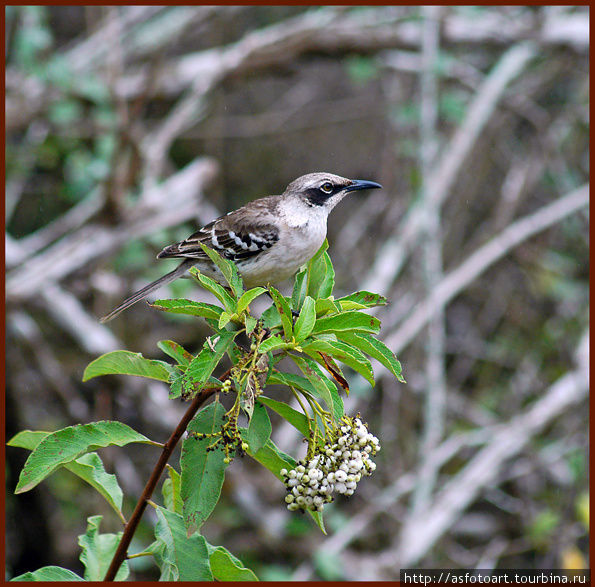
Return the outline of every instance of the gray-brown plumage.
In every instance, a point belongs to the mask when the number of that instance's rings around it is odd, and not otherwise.
[[[375,182],[349,179],[325,172],[319,172],[302,176],[290,183],[284,193],[257,199],[236,210],[214,220],[183,241],[167,246],[159,253],[158,258],[180,258],[185,259],[176,269],[138,291],[101,319],[101,323],[109,321],[122,311],[160,287],[183,275],[190,267],[195,266],[202,272],[223,283],[223,276],[202,249],[200,243],[212,248],[224,257],[235,262],[247,288],[281,282],[292,276],[321,246],[326,236],[328,215],[338,202],[350,191],[382,187]]]

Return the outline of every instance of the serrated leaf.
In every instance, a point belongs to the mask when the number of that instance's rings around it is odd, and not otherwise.
[[[271,423],[265,408],[259,403],[255,403],[248,427],[244,438],[253,452],[257,452],[261,447],[265,445],[271,435],[272,429]]]
[[[156,508],[157,520],[155,528],[155,533],[157,544],[152,545],[152,551],[161,570],[160,581],[212,581],[213,577],[210,567],[209,558],[206,540],[198,534],[187,535],[184,518],[180,515],[159,506]]]
[[[157,341],[157,345],[159,349],[172,358],[183,368],[187,368],[194,357],[192,354],[185,350],[182,346],[175,342],[170,340]]]
[[[153,443],[148,438],[124,424],[119,422],[100,421],[94,423],[71,426],[52,433],[43,438],[29,456],[21,472],[15,493],[20,493],[30,490],[48,476],[59,467],[99,448],[111,445],[123,446],[132,442]]]
[[[173,511],[178,514],[182,515],[183,511],[183,503],[181,497],[181,475],[172,467],[168,465],[168,476],[165,480],[162,486],[162,493],[166,509]]]
[[[242,280],[238,272],[236,265],[231,261],[222,257],[218,252],[202,243],[199,243],[203,250],[220,270],[235,296],[238,298],[243,294],[244,289]]]
[[[307,294],[308,284],[308,275],[306,270],[302,270],[296,274],[292,293],[292,307],[296,312],[300,311],[304,300]]]
[[[190,436],[183,441],[181,459],[181,475],[182,479],[181,494],[184,505],[184,519],[189,535],[199,529],[212,512],[218,501],[224,479],[225,472],[224,453],[220,448],[207,452],[207,448],[214,441],[209,438],[200,439]],[[225,410],[222,405],[217,402],[209,405],[199,412],[188,428],[189,432],[198,432],[208,434],[219,432],[224,420]]]
[[[85,581],[80,576],[69,570],[58,566],[46,566],[31,572],[27,572],[11,579],[11,582],[19,582],[23,581],[30,582],[39,582],[72,581]]]
[[[295,410],[284,402],[281,402],[265,396],[260,396],[257,401],[271,409],[280,415],[299,431],[304,437],[308,438],[309,434],[308,418],[302,413]]]
[[[209,548],[209,559],[212,573],[215,581],[259,581],[253,571],[245,567],[241,561],[231,554],[228,550],[221,546]]]
[[[302,346],[303,351],[318,361],[324,361],[318,354],[318,352],[327,353],[335,359],[347,365],[359,373],[373,386],[374,384],[374,376],[370,361],[364,355],[360,350],[342,342],[316,339],[309,339]]]
[[[62,466],[88,483],[98,491],[106,500],[113,509],[121,516],[123,493],[114,474],[108,474],[105,470],[103,463],[96,452],[88,453],[77,459]],[[11,446],[34,450],[42,440],[50,434],[50,432],[40,431],[22,431],[13,437],[7,444]]]
[[[166,299],[164,300],[155,300],[150,306],[162,311],[173,313],[184,314],[202,317],[213,320],[218,320],[220,315],[223,310],[219,307],[213,304],[198,302],[186,299]]]
[[[209,277],[201,273],[194,267],[189,269],[189,271],[192,276],[196,278],[201,286],[211,292],[224,306],[229,313],[236,313],[237,304],[236,300],[229,294],[225,288]]]
[[[222,331],[221,333],[207,338],[200,352],[191,362],[183,376],[182,385],[184,391],[196,393],[209,379],[212,373],[219,363],[227,350],[233,343],[234,338],[238,333],[238,331],[232,332]]]
[[[306,296],[300,312],[293,329],[296,342],[300,342],[309,336],[315,326],[316,320],[315,300],[310,296]]]
[[[279,313],[284,332],[284,335],[287,340],[291,340],[293,332],[293,320],[290,306],[284,296],[277,290],[273,286],[269,286],[269,290]]]
[[[362,306],[368,308],[387,305],[388,301],[384,296],[363,290],[361,290],[335,300],[346,310],[353,309],[349,306],[349,302],[357,304],[358,308]]]
[[[225,312],[222,312],[219,318],[218,325],[218,330],[222,330],[231,320],[233,315],[229,313],[224,311]]]
[[[400,363],[392,351],[383,343],[369,334],[360,332],[341,332],[336,335],[343,341],[356,347],[365,353],[377,360],[387,368],[400,382],[405,383],[405,380],[402,375],[402,371]]]
[[[247,315],[245,319],[245,323],[246,333],[248,335],[252,333],[257,324],[257,319],[251,316]]]
[[[242,295],[238,301],[237,308],[237,313],[239,314],[248,308],[249,304],[255,299],[266,292],[266,289],[261,287],[257,287],[251,289],[247,291]]]
[[[263,326],[271,330],[282,326],[281,318],[276,306],[273,301],[273,304],[262,313],[261,318]]]
[[[380,321],[375,317],[359,311],[348,311],[336,315],[324,316],[318,319],[311,333],[316,334],[327,332],[350,331],[357,330],[367,332],[378,333],[380,329]]]
[[[87,518],[88,523],[86,533],[79,536],[78,543],[81,547],[82,551],[79,557],[85,568],[84,579],[88,581],[103,581],[105,575],[108,569],[122,536],[122,532],[115,534],[110,533],[102,534],[99,533],[99,526],[103,516],[98,515]],[[129,576],[129,566],[127,561],[124,561],[117,573],[115,579],[117,581],[123,581]]]
[[[161,361],[147,359],[143,357],[141,353],[135,353],[122,350],[118,350],[104,354],[90,363],[85,370],[83,376],[83,382],[98,376],[110,374],[132,375],[155,379],[168,382],[170,373],[170,366]]]

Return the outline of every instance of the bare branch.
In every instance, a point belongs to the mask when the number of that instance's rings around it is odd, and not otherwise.
[[[97,225],[86,225],[25,262],[22,266],[14,269],[7,275],[6,294],[8,300],[23,299],[36,295],[38,291],[52,282],[56,282],[81,267],[135,238],[149,234],[157,229],[176,225],[203,212],[210,215],[215,211],[211,206],[202,200],[202,192],[206,184],[210,182],[216,172],[216,165],[212,159],[198,159],[162,183],[143,193],[129,220],[125,225],[113,228]]]
[[[506,87],[524,68],[536,53],[535,46],[523,43],[508,50],[485,80],[468,109],[466,117],[447,146],[434,174],[427,181],[427,190],[434,205],[441,206],[448,196],[462,165],[493,112]],[[393,232],[393,236],[387,239],[377,254],[376,259],[364,281],[364,289],[386,294],[391,284],[398,274],[413,245],[418,241],[423,232],[425,213],[422,206],[418,205],[413,207]]]
[[[451,478],[438,495],[432,506],[407,523],[401,533],[397,557],[401,567],[411,567],[427,552],[465,508],[476,498],[482,488],[495,481],[504,463],[516,455],[550,422],[572,406],[585,400],[588,392],[588,332],[581,339],[576,357],[577,365],[575,370],[568,373],[556,381],[530,408],[501,427],[487,446],[479,451],[474,457],[458,474]]]
[[[587,206],[589,201],[589,186],[585,185],[541,208],[536,212],[516,221],[477,250],[455,269],[448,274],[436,288],[431,296],[416,306],[415,310],[394,333],[387,338],[386,343],[397,354],[412,340],[427,323],[438,309],[443,307],[490,266],[507,254],[522,242]]]

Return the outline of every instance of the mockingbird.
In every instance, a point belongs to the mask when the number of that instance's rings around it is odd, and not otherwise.
[[[215,250],[222,256],[235,262],[247,288],[279,282],[290,277],[317,252],[326,237],[328,214],[351,191],[376,188],[382,188],[380,184],[370,181],[349,179],[325,172],[318,172],[302,176],[290,183],[283,194],[264,197],[253,201],[240,208],[214,220],[181,242],[167,246],[158,254],[156,258],[180,258],[184,259],[177,268],[136,292],[99,321],[106,323],[128,307],[144,298],[158,288],[182,276],[190,267],[195,266],[206,275],[224,284],[223,276],[201,247],[200,242]]]

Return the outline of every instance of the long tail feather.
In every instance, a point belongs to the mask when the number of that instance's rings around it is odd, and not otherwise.
[[[197,262],[189,259],[183,261],[177,268],[149,284],[133,294],[125,300],[113,310],[109,313],[102,317],[99,321],[103,323],[110,321],[126,309],[141,300],[160,287],[173,281],[184,274],[188,269]]]

